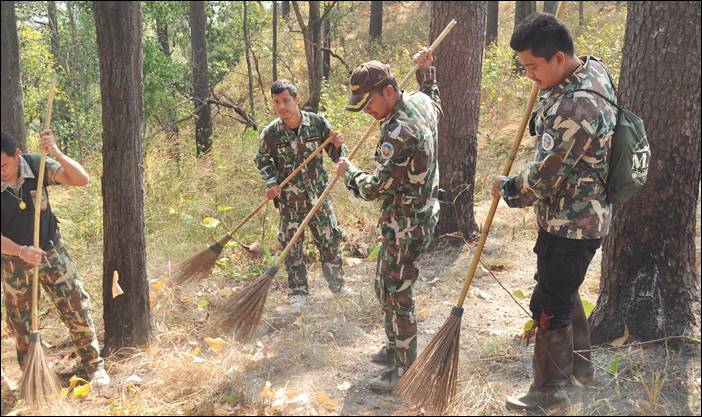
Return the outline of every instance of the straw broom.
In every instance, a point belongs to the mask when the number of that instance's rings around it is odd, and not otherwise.
[[[269,201],[266,197],[261,203],[248,213],[242,221],[231,231],[221,239],[212,245],[178,264],[176,267],[177,273],[170,278],[177,285],[182,285],[194,281],[204,279],[211,273],[216,261],[221,254],[225,245],[234,238],[239,229],[258,213]],[[318,147],[296,168],[291,173],[278,187],[282,189],[313,159],[330,143],[331,135]]]
[[[324,202],[326,198],[340,178],[337,174],[327,186],[301,224],[283,251],[277,259],[275,265],[271,267],[262,275],[235,295],[224,307],[222,317],[219,322],[220,327],[233,329],[236,336],[243,342],[251,340],[260,321],[266,299],[272,282],[277,272],[283,264],[286,257],[303,232],[305,228]],[[379,124],[379,120],[374,120],[347,158],[352,160],[362,145]],[[457,23],[455,18],[446,27],[429,48],[433,52]],[[416,71],[418,66],[414,66],[412,70],[403,78],[399,85],[401,89]]]
[[[449,316],[420,355],[403,375],[394,390],[396,394],[405,397],[427,409],[440,414],[446,407],[456,392],[460,347],[459,347],[461,323],[464,302],[471,284],[487,238],[496,209],[500,199],[494,196],[491,206],[483,226],[480,241],[475,251],[461,292],[455,307],[453,307]],[[512,144],[511,152],[502,172],[505,177],[509,174],[516,155],[539,91],[535,83],[532,87],[522,119]],[[560,2],[556,16],[562,16],[564,2]]]
[[[42,347],[40,333],[38,329],[38,301],[39,279],[39,266],[34,266],[33,271],[31,318],[30,346],[26,360],[22,379],[20,383],[22,396],[25,403],[35,409],[44,406],[53,401],[61,401],[60,394],[60,385],[50,368]],[[35,207],[34,218],[34,247],[40,249],[40,222],[41,202],[45,169],[46,154],[42,150],[41,155],[36,194],[34,203]],[[44,126],[44,130],[48,130],[50,126],[56,80],[53,80],[49,90],[47,108]]]

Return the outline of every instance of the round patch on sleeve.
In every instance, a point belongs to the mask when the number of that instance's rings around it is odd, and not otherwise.
[[[546,151],[550,151],[553,149],[554,145],[554,138],[548,133],[544,133],[542,136],[542,141],[541,139],[542,144],[542,148]]]
[[[394,148],[390,143],[386,142],[381,145],[380,152],[381,156],[385,159],[387,159],[391,158],[394,154]]]

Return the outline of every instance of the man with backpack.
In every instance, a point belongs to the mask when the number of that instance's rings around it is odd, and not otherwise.
[[[519,24],[512,35],[510,45],[516,52],[529,77],[542,91],[531,120],[530,133],[536,136],[535,160],[518,174],[510,177],[498,176],[494,182],[492,192],[495,197],[501,196],[510,207],[523,207],[534,205],[539,229],[534,251],[537,255],[536,285],[531,297],[530,308],[537,327],[533,363],[533,382],[526,395],[507,399],[507,407],[530,410],[565,405],[570,401],[562,388],[568,385],[571,375],[584,385],[593,380],[593,368],[588,352],[574,353],[574,350],[590,350],[589,329],[578,291],[592,258],[608,231],[611,218],[611,204],[607,197],[607,185],[612,139],[617,122],[617,112],[615,92],[605,66],[593,57],[576,57],[573,40],[565,24],[550,14],[535,14]]]

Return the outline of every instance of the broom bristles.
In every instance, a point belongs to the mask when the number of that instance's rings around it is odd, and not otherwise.
[[[171,278],[174,283],[178,285],[182,285],[191,282],[204,279],[209,276],[216,262],[223,250],[223,245],[216,243],[203,250],[178,264],[176,267],[177,272]]]
[[[240,291],[229,300],[223,309],[222,316],[219,322],[220,326],[226,329],[231,329],[240,341],[246,343],[252,339],[260,323],[264,307],[270,287],[278,268],[273,266],[263,274]]]
[[[444,410],[456,392],[456,388],[458,373],[460,331],[463,308],[454,307],[449,317],[439,329],[426,348],[403,375],[394,390],[397,394],[430,410],[439,414]]]
[[[33,332],[30,336],[31,341],[26,360],[24,372],[20,384],[22,397],[25,403],[30,407],[36,409],[47,407],[51,403],[58,404],[62,403],[60,395],[60,384],[51,370],[45,356],[38,332]]]

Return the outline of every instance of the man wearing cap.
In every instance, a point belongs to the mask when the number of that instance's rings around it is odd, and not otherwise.
[[[382,391],[391,391],[401,376],[417,357],[417,329],[412,288],[418,276],[418,257],[428,247],[438,219],[439,205],[438,197],[439,173],[437,162],[437,128],[442,112],[431,51],[425,48],[413,56],[412,64],[417,66],[416,77],[422,92],[401,92],[387,65],[377,61],[370,61],[355,69],[350,80],[352,94],[346,108],[351,111],[364,111],[381,122],[381,137],[375,152],[376,166],[374,172],[364,172],[345,158],[340,158],[337,168],[337,175],[344,175],[347,188],[357,197],[367,200],[383,200],[378,226],[382,241],[375,281],[376,294],[382,306],[387,344],[370,357],[374,362],[390,365],[388,369],[370,382],[370,388]]]
[[[331,143],[324,149],[334,162],[345,152],[342,134],[332,131],[329,123],[323,116],[299,110],[300,98],[296,86],[288,80],[276,80],[271,87],[271,96],[274,108],[279,117],[262,130],[259,140],[259,149],[255,161],[267,188],[266,196],[270,199],[274,199],[280,211],[280,219],[278,239],[282,245],[286,245],[297,231],[299,226],[326,187],[328,179],[321,152],[282,190],[278,185],[328,137],[332,137]],[[349,296],[356,293],[344,284],[344,274],[340,249],[342,232],[335,217],[331,199],[328,199],[310,222],[309,227],[320,254],[323,274],[332,293]],[[285,267],[288,275],[289,295],[292,308],[298,310],[302,307],[309,292],[306,267],[303,257],[304,235],[295,244],[285,260]]]

